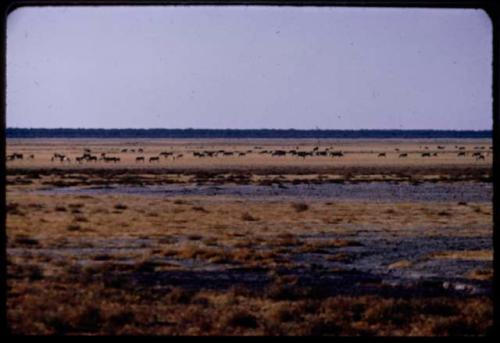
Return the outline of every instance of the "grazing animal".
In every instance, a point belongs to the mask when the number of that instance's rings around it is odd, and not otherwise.
[[[465,152],[460,152],[456,155],[459,157],[462,156],[466,156]]]
[[[335,152],[330,152],[330,156],[335,157],[341,157],[345,155],[340,151],[333,151]]]
[[[160,159],[159,156],[155,156],[157,157],[151,157],[149,158],[149,162],[153,162],[154,161],[159,162]]]
[[[138,156],[140,157],[136,157],[136,162],[141,162],[139,161],[145,162],[145,158],[142,156]]]
[[[141,148],[139,148],[138,151],[139,153],[143,153],[143,149]]]
[[[407,153],[403,153],[399,155],[399,158],[404,158],[408,157],[408,154]]]
[[[386,153],[380,153],[379,152],[378,157],[386,157]]]
[[[440,150],[444,150],[446,148],[443,146],[438,146],[436,147]]]
[[[482,155],[478,155],[480,156],[477,156],[476,160],[485,160],[485,157]]]
[[[277,150],[273,152],[272,155],[273,156],[286,156],[286,151],[282,150]]]
[[[23,158],[23,154],[18,153],[14,153],[12,154],[8,156],[7,156],[9,160],[14,160],[18,159],[22,160]]]
[[[107,162],[113,162],[115,163],[120,161],[120,158],[118,157],[104,157],[104,161]]]
[[[122,149],[121,152],[123,153],[125,153],[129,150],[127,149]]]
[[[432,155],[429,153],[422,153],[421,156],[424,157],[429,157]]]
[[[66,156],[62,154],[56,153],[54,153],[53,158],[52,156],[51,161],[53,161],[57,159],[59,159],[60,162],[63,162]]]
[[[438,154],[437,151],[436,153],[435,151],[432,156],[436,156],[437,158]]]

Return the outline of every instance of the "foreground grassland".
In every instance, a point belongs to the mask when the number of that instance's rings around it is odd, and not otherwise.
[[[490,141],[322,141],[317,150],[343,151],[343,157],[313,156],[276,156],[255,152],[285,150],[314,151],[317,141],[199,141],[55,140],[8,140],[8,154],[23,153],[23,160],[7,161],[8,323],[13,333],[32,334],[319,335],[485,335],[492,331],[492,203],[484,199],[491,180]],[[85,151],[122,157],[117,164],[102,161],[77,163],[73,160]],[[193,152],[214,150],[246,152],[242,156],[194,157]],[[161,157],[158,163],[148,159],[164,151],[173,152],[179,158]],[[70,156],[71,162],[50,161],[55,152]],[[483,150],[484,159],[473,158],[472,154]],[[134,162],[137,156],[145,156],[145,162]],[[428,150],[438,156],[421,157]]]

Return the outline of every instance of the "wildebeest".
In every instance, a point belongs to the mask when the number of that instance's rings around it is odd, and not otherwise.
[[[136,157],[136,162],[141,162],[139,161],[145,162],[145,158],[142,156],[138,156],[140,157]]]
[[[64,154],[54,153],[53,158],[52,156],[51,161],[53,161],[57,159],[59,159],[60,162],[63,162],[66,156]]]
[[[421,156],[424,157],[429,157],[432,155],[429,153],[422,153]]]
[[[340,151],[332,151],[334,152],[330,152],[330,156],[333,157],[341,157],[345,155]]]
[[[168,158],[168,156],[173,156],[173,152],[160,152],[159,155],[161,156],[165,156],[163,157]]]
[[[127,149],[122,149],[121,152],[123,153],[125,153],[129,150]]]
[[[14,160],[18,159],[22,160],[23,158],[23,154],[18,153],[14,153],[8,156],[7,157],[8,160]]]
[[[482,155],[480,155],[476,157],[476,160],[483,160],[486,158]]]
[[[160,159],[159,156],[153,156],[149,158],[149,162],[153,162],[154,161],[159,162]]]
[[[298,151],[297,154],[298,157],[306,158],[304,157],[308,156],[312,156],[312,152],[300,151]]]
[[[459,157],[462,156],[466,156],[466,153],[464,152],[460,152],[456,155]]]
[[[104,161],[107,162],[113,162],[115,163],[120,161],[120,158],[118,157],[104,157]]]
[[[272,155],[273,156],[284,156],[286,155],[286,151],[282,150],[277,150],[273,152]]]
[[[386,153],[380,153],[379,152],[378,157],[386,157]]]
[[[446,149],[445,148],[445,146],[437,146],[437,149],[442,150]]]
[[[138,151],[139,153],[143,153],[143,149],[141,148],[139,148]]]
[[[404,158],[408,157],[408,154],[407,153],[403,153],[399,155],[399,158]]]

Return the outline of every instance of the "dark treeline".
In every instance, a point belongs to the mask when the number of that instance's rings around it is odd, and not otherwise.
[[[13,138],[354,138],[383,138],[387,139],[394,138],[492,138],[492,130],[473,131],[435,130],[310,130],[278,129],[79,129],[59,128],[55,129],[39,128],[6,128],[6,138]]]

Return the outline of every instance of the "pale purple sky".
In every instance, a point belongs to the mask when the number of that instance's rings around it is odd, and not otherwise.
[[[9,14],[7,25],[7,127],[158,128],[258,128],[335,129],[492,129],[492,26],[488,16],[483,10],[427,9],[276,7],[176,7],[69,7],[21,8]]]

